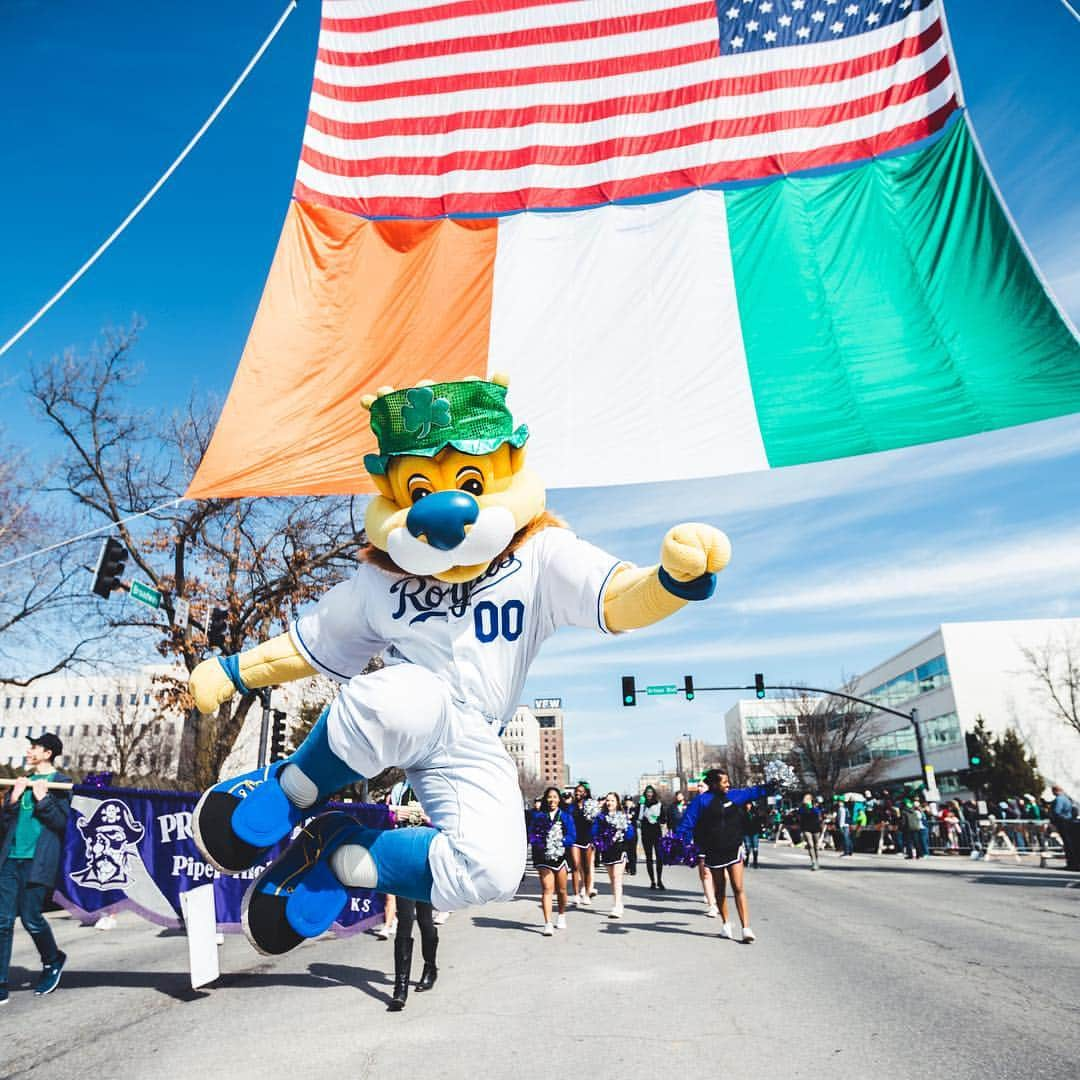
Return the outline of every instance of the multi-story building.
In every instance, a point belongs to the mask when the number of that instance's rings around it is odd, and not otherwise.
[[[155,677],[170,676],[186,680],[185,671],[165,665],[147,665],[135,671],[93,675],[62,673],[37,680],[28,687],[0,687],[0,764],[19,767],[24,759],[28,736],[50,731],[58,735],[64,744],[63,766],[77,773],[106,771],[176,777],[186,715],[180,710],[163,708],[159,702]],[[258,704],[250,710],[223,771],[224,776],[256,767],[262,715]],[[299,702],[314,691],[316,680],[305,680],[273,690],[273,708],[285,710],[291,719]],[[323,689],[322,698],[333,692]]]
[[[941,792],[965,791],[961,774],[967,765],[965,734],[973,730],[980,716],[991,734],[998,736],[1012,727],[1030,753],[1035,754],[1040,772],[1048,781],[1061,783],[1067,790],[1080,791],[1080,736],[1053,712],[1023,652],[1043,650],[1049,643],[1072,644],[1075,657],[1080,658],[1080,619],[1057,619],[948,623],[856,679],[852,692],[905,713],[917,708],[927,762],[933,766]],[[878,713],[877,732],[867,752],[886,761],[886,780],[918,780],[922,778],[914,726],[902,718]]]
[[[1080,660],[1080,619],[1049,619],[942,624],[937,630],[853,680],[850,693],[907,714],[916,709],[927,764],[932,768],[941,793],[969,795],[963,774],[967,766],[965,734],[973,730],[981,717],[990,735],[999,736],[1008,728],[1014,729],[1048,781],[1061,783],[1067,790],[1080,790],[1080,736],[1053,712],[1024,652],[1041,650],[1056,641],[1064,648],[1071,640],[1074,660]],[[794,702],[777,699],[738,701],[725,716],[728,746],[741,745],[751,766],[792,754],[796,721]],[[855,765],[872,758],[881,761],[875,782],[899,783],[924,779],[915,727],[909,718],[874,711],[872,732]]]
[[[0,763],[21,766],[27,747],[26,737],[50,731],[58,735],[64,744],[63,765],[79,771],[116,768],[118,755],[130,769],[163,775],[175,774],[183,716],[165,712],[158,706],[154,676],[176,673],[165,665],[153,665],[133,672],[105,675],[81,675],[63,673],[40,679],[27,687],[4,687],[0,693]]]
[[[723,765],[726,761],[725,752],[727,747],[697,739],[689,735],[683,735],[675,746],[675,774],[678,786],[681,790],[686,790],[709,768]]]
[[[639,781],[638,793],[642,792],[648,785],[653,787],[662,801],[668,801],[679,788],[679,779],[678,774],[666,771],[660,772],[640,774]]]
[[[561,699],[535,699],[532,707],[520,705],[501,733],[501,740],[523,777],[535,778],[546,786],[563,787],[569,783],[569,767],[565,760],[563,735],[564,716]]]
[[[506,749],[515,763],[520,775],[541,777],[541,766],[540,729],[535,714],[527,706],[519,706],[501,733],[500,737]]]
[[[539,729],[540,743],[540,775],[545,784],[563,787],[570,783],[570,770],[565,758],[564,735],[564,715],[561,698],[535,699],[533,707]]]

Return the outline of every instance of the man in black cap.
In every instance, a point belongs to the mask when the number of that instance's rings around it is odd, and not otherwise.
[[[62,742],[55,734],[45,733],[30,739],[25,759],[31,774],[18,779],[3,800],[0,851],[0,1006],[8,1002],[8,977],[15,919],[17,915],[35,943],[43,964],[43,974],[34,992],[38,995],[50,994],[58,985],[67,956],[58,949],[50,927],[42,912],[58,876],[67,820],[71,807],[69,790],[48,789],[49,782],[70,783],[70,778],[57,771],[54,762],[63,752]]]

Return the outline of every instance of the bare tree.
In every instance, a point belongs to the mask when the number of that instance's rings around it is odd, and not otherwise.
[[[189,601],[194,624],[214,605],[228,611],[226,651],[235,652],[281,631],[299,606],[348,575],[364,537],[353,499],[326,497],[181,501],[183,491],[208,445],[217,411],[209,405],[190,401],[183,412],[167,418],[133,411],[124,400],[138,373],[131,358],[139,328],[108,334],[88,357],[69,353],[33,371],[30,394],[40,412],[66,441],[66,454],[51,492],[73,499],[91,520],[116,522],[116,533],[131,553],[130,569],[164,595],[160,613],[131,603],[110,604],[104,619],[112,631],[137,635],[138,647],[178,661],[189,673],[209,651],[201,630],[190,628],[187,634],[171,630],[177,597]],[[181,776],[200,788],[215,782],[256,697],[251,694],[229,702],[210,718],[195,712],[183,678],[162,687],[163,703],[187,712],[181,756]],[[138,513],[147,515],[135,526],[122,520]]]
[[[96,626],[96,620],[86,618],[90,606],[87,591],[89,579],[83,563],[88,544],[62,549],[21,560],[0,570],[0,684],[27,686],[33,681],[92,660],[105,637]],[[26,455],[0,443],[0,563],[21,558],[30,551],[48,546],[69,524],[56,509],[35,495],[40,482],[27,463]]]
[[[884,762],[871,752],[871,741],[877,732],[872,710],[839,697],[814,695],[800,690],[787,700],[794,715],[795,730],[792,734],[793,763],[805,784],[828,798],[846,788],[861,787],[874,783],[884,771]],[[840,687],[843,692],[854,692],[850,683]]]
[[[1057,638],[1050,639],[1041,647],[1033,649],[1025,648],[1021,650],[1028,667],[1028,673],[1033,676],[1044,698],[1056,718],[1080,734],[1080,643],[1075,636],[1063,635]]]
[[[99,729],[92,741],[80,743],[78,752],[80,759],[101,760],[105,769],[119,779],[150,775],[158,776],[171,772],[176,750],[172,723],[153,694],[146,703],[142,695],[136,695],[134,704],[130,691],[118,692],[105,707]]]

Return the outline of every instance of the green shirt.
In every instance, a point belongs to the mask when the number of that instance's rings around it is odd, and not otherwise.
[[[13,843],[9,853],[9,859],[28,860],[33,858],[43,825],[34,813],[35,800],[29,788],[21,795]],[[50,780],[57,775],[54,771],[44,775],[36,775],[30,780]]]

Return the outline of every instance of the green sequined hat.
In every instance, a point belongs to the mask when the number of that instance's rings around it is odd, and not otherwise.
[[[381,453],[365,455],[364,466],[371,475],[385,475],[390,457],[405,455],[433,457],[448,446],[467,454],[480,455],[489,453],[505,443],[519,449],[526,442],[529,433],[526,425],[514,426],[513,419],[505,403],[507,388],[497,383],[477,379],[436,383],[391,392],[376,398],[370,406],[370,423]]]

